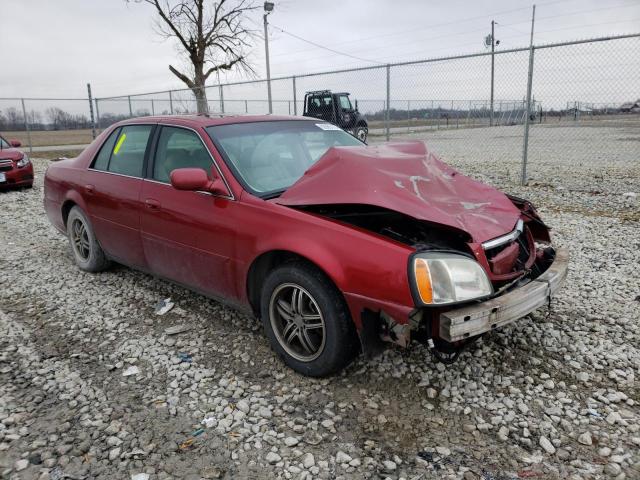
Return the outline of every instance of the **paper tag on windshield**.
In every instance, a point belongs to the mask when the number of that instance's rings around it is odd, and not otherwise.
[[[341,128],[335,125],[327,123],[319,123],[315,125],[323,130],[341,130]]]

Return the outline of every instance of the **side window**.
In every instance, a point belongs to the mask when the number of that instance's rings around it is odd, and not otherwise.
[[[344,95],[339,96],[340,104],[340,105],[343,110],[351,110],[352,108],[350,101],[348,96]]]
[[[153,179],[161,182],[170,183],[170,175],[173,170],[180,168],[202,168],[210,177],[212,165],[211,157],[206,147],[196,133],[190,130],[174,127],[163,127],[158,141],[153,170]]]
[[[137,177],[142,177],[144,157],[152,128],[152,125],[131,125],[122,127],[116,141],[108,164],[107,171],[120,174]]]
[[[107,139],[103,144],[99,152],[94,161],[92,168],[103,171],[107,170],[108,165],[112,150],[119,132],[119,128],[116,128]]]

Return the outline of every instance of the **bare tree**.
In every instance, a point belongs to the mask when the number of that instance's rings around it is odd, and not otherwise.
[[[6,109],[5,113],[7,125],[7,130],[24,130],[24,117],[21,111],[20,111],[14,107],[10,107]]]
[[[89,120],[85,115],[79,114],[71,114],[58,107],[50,107],[45,110],[45,114],[48,118],[50,127],[54,130],[76,129],[89,128]]]
[[[256,8],[250,0],[126,0],[147,3],[154,6],[159,17],[156,23],[158,31],[163,37],[176,39],[182,54],[186,57],[192,70],[191,76],[181,72],[171,64],[168,69],[191,89],[196,99],[198,113],[208,113],[208,108],[205,84],[211,73],[239,68],[249,72],[253,72],[247,60],[247,53],[253,33],[244,23],[247,13]]]

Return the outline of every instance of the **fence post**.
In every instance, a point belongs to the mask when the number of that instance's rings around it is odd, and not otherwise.
[[[94,100],[95,104],[96,114],[96,125],[99,130],[100,128],[100,120],[99,105],[99,101],[96,97]]]
[[[220,83],[219,88],[220,106],[221,113],[224,113],[225,111],[224,104],[223,87]]]
[[[33,153],[31,136],[29,124],[26,111],[24,98],[21,98],[21,101],[23,113],[23,117],[28,140],[29,144],[29,151],[31,155]]]
[[[410,100],[407,100],[407,133],[410,133],[410,122],[411,124],[410,115]]]
[[[491,26],[491,43],[491,78],[490,101],[490,126],[493,126],[494,122],[494,77],[495,55],[495,40],[494,27],[495,23],[492,19]]]
[[[170,112],[173,116],[174,112],[173,105],[172,91],[170,90],[169,90],[169,96]]]
[[[246,100],[244,101],[245,105],[245,113],[249,114],[248,113],[248,101]]]
[[[294,115],[297,115],[297,102],[296,81],[296,77],[294,76],[292,77],[293,91],[293,95],[294,111]]]
[[[149,100],[151,101],[151,107],[152,115],[155,116],[155,112],[154,99]]]
[[[386,66],[386,107],[385,118],[386,140],[389,141],[390,139],[390,124],[389,126],[390,120],[390,66],[388,63]]]
[[[523,153],[521,177],[521,185],[526,185],[527,181],[527,168],[528,146],[529,137],[530,117],[531,96],[534,55],[533,36],[534,32],[535,10],[535,5],[533,5],[532,21],[531,25],[530,52],[528,71],[527,96],[526,104],[523,149]]]
[[[128,96],[128,102],[130,117],[133,117],[132,107],[131,100],[131,96]]]
[[[87,83],[88,95],[89,104],[90,110],[90,116],[92,131],[92,138],[95,139],[96,137],[95,123],[93,107],[93,103],[91,89],[90,83]]]

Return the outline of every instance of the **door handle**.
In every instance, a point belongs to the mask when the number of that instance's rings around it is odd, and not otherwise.
[[[145,202],[146,207],[151,210],[159,210],[160,208],[160,202],[156,200],[152,199],[146,199]]]
[[[85,185],[85,190],[87,194],[91,195],[93,194],[95,190],[95,186],[90,184],[86,184],[88,185]]]

